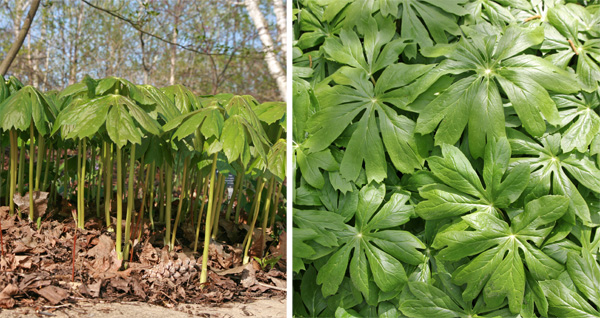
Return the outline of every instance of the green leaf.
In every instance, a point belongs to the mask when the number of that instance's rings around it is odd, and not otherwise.
[[[323,188],[325,181],[321,172],[320,169],[327,171],[334,171],[339,169],[339,165],[335,159],[331,154],[330,150],[326,149],[320,152],[308,153],[300,147],[296,149],[296,160],[302,174],[302,177],[312,186],[319,189]]]
[[[600,317],[600,313],[596,310],[582,297],[577,293],[569,289],[561,282],[557,280],[540,281],[540,284],[545,293],[549,303],[549,314],[559,317]]]
[[[527,204],[523,213],[518,215],[510,226],[490,213],[480,212],[461,217],[474,231],[457,230],[443,232],[437,235],[433,245],[436,249],[445,246],[438,254],[440,258],[448,260],[458,260],[467,256],[476,255],[469,263],[458,268],[453,274],[453,282],[461,285],[467,283],[467,287],[463,294],[464,301],[470,301],[476,298],[482,289],[487,304],[500,306],[507,297],[511,313],[520,313],[525,291],[525,273],[529,273],[537,280],[556,278],[563,270],[562,266],[530,243],[530,241],[539,246],[552,229],[553,223],[565,213],[568,207],[568,199],[561,196],[545,196]],[[526,270],[523,266],[523,262],[528,265]],[[519,250],[523,252],[524,258],[519,254]]]
[[[584,249],[583,248],[581,257],[574,253],[569,253],[567,260],[567,270],[570,276],[577,288],[589,301],[593,302],[596,306],[600,306],[600,267],[592,255],[588,250]]]

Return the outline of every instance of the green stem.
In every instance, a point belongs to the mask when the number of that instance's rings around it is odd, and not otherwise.
[[[204,197],[201,198],[202,201],[200,210],[198,216],[198,218],[196,226],[196,233],[194,245],[194,253],[196,253],[197,249],[198,241],[199,237],[200,227],[202,222],[201,221],[206,204],[206,202],[204,199]]]
[[[19,155],[19,166],[18,187],[19,193],[22,197],[24,194],[24,184],[23,179],[24,179],[25,153],[25,144],[24,140],[21,140],[21,145]]]
[[[143,186],[144,192],[143,190],[143,198],[142,196],[141,206],[138,215],[138,217],[135,228],[133,228],[137,231],[134,233],[133,237],[139,239],[141,235],[141,221],[143,218],[143,214],[145,206],[147,191],[145,191],[147,189],[150,173],[151,175],[151,169],[150,165],[146,165],[146,175]],[[143,170],[140,166],[140,170],[142,170],[143,172]]]
[[[91,202],[92,198],[92,194],[94,194],[93,187],[95,178],[94,177],[96,173],[95,164],[96,158],[96,154],[95,152],[96,148],[95,146],[91,144],[90,147],[90,170],[88,178],[89,182],[88,181],[88,185],[87,202]],[[84,176],[84,181],[85,179],[85,174]]]
[[[249,261],[248,252],[252,242],[252,236],[259,212],[260,203],[262,194],[262,190],[264,189],[265,183],[262,177],[259,177],[257,187],[257,191],[255,196],[255,200],[252,213],[253,216],[250,227],[245,239],[245,244],[243,260],[243,264],[247,264]]]
[[[100,203],[102,184],[105,167],[106,157],[106,145],[104,142],[101,148],[101,153],[99,153],[99,163],[100,165],[99,170],[97,174],[96,195],[95,199],[96,203],[96,214],[97,218],[100,218]]]
[[[128,255],[130,244],[131,222],[133,207],[135,199],[134,190],[135,170],[134,172],[135,164],[135,150],[136,148],[134,143],[132,143],[131,147],[129,169],[128,191],[127,198],[127,211],[126,215],[125,236],[125,244],[124,255]]]
[[[269,226],[272,230],[273,229],[277,212],[278,214],[279,200],[281,195],[283,184],[279,182],[277,189],[277,190],[273,204],[272,208],[270,224]]]
[[[238,195],[236,199],[236,211],[234,219],[234,224],[239,224],[239,218],[241,210],[242,205],[241,202],[243,194],[243,186],[245,182],[244,178],[245,174],[245,170],[242,170],[242,174],[241,172],[242,177],[239,190]]]
[[[11,153],[10,158],[10,186],[9,193],[10,191],[9,200],[9,211],[11,216],[14,215],[14,202],[13,198],[15,193],[16,188],[16,184],[17,178],[16,179],[17,171],[17,151],[18,145],[16,133],[12,128],[9,132],[10,138],[10,149]]]
[[[39,191],[40,189],[41,176],[43,163],[43,155],[45,151],[45,141],[43,135],[40,133],[38,133],[38,142],[37,157],[36,166],[35,183],[35,187],[34,191]],[[30,161],[34,158],[30,157]]]
[[[187,191],[186,187],[187,185],[188,174],[189,156],[184,159],[183,173],[181,193],[179,200],[178,208],[175,221],[173,226],[173,230],[169,247],[169,250],[172,251],[174,247],[176,233],[181,214],[183,203],[186,197]]]
[[[261,226],[262,228],[261,249],[261,253],[264,251],[266,243],[266,230],[269,219],[269,214],[271,201],[273,196],[274,187],[276,182],[274,177],[273,176],[269,182],[269,187],[267,192],[267,196],[264,208],[263,217]],[[261,257],[263,256],[262,254]]]
[[[165,217],[164,221],[166,226],[165,238],[165,242],[169,242],[169,240],[171,233],[171,218],[172,202],[173,184],[172,186],[173,178],[173,168],[171,164],[167,164],[165,177],[166,181],[166,186],[165,190],[166,194],[166,206]]]
[[[64,173],[63,180],[63,197],[65,201],[68,201],[68,190],[69,184],[68,180],[67,167],[67,161],[68,159],[67,154],[67,150],[66,145],[62,145],[66,148],[64,148],[63,157],[64,157],[63,162],[63,175]]]
[[[206,204],[204,193],[205,193],[206,185],[208,183],[209,177],[208,175],[204,180],[202,187],[202,192],[197,192],[196,197],[197,195],[197,197],[196,201],[201,200],[201,205],[197,220],[196,221],[196,233],[194,245],[194,254],[197,250],[197,246],[198,242],[201,223],[202,218]]]
[[[191,208],[192,211],[197,211],[200,203],[201,197],[201,193],[203,185],[203,177],[201,171],[199,170],[197,174],[196,189],[195,187],[196,194],[194,202],[192,207]],[[198,220],[194,218],[196,213],[192,213],[192,224],[195,224]]]
[[[44,169],[44,173],[42,185],[42,191],[46,191],[48,184],[49,170],[51,162],[55,162],[51,160],[53,155],[53,153],[52,144],[49,144],[47,151],[47,158]]]
[[[159,171],[159,204],[158,202],[159,208],[159,222],[163,222],[164,224],[164,198],[165,194],[164,190],[165,186],[164,184],[165,182],[164,178],[165,168],[166,163],[163,163],[160,168]]]
[[[151,176],[150,182],[148,186],[149,186],[150,196],[148,205],[149,213],[149,217],[152,228],[153,231],[154,229],[153,211],[154,201],[154,186],[156,170],[156,166],[155,162],[152,162],[150,170]]]
[[[81,172],[80,179],[78,179],[79,191],[80,206],[81,210],[78,215],[79,221],[79,228],[84,230],[85,218],[85,177],[86,173],[87,151],[87,138],[84,138],[82,142],[82,151]]]
[[[218,178],[217,189],[218,190],[216,198],[217,199],[214,206],[213,217],[213,228],[211,236],[213,240],[217,238],[218,232],[218,227],[220,215],[221,207],[223,199],[225,176],[224,174],[220,173]]]
[[[206,218],[205,228],[205,234],[204,247],[202,261],[202,267],[201,271],[200,284],[205,283],[207,280],[208,271],[207,270],[209,249],[211,233],[210,228],[211,230],[210,221],[212,218],[212,214],[213,198],[215,187],[215,172],[217,161],[217,157],[218,153],[213,154],[213,160],[211,169],[210,184],[208,206]]]
[[[34,124],[32,119],[30,126],[30,138],[29,161],[29,181],[28,185],[29,199],[29,216],[30,220],[34,220],[34,209],[35,211],[34,202],[34,158],[34,149],[35,144],[34,143]]]
[[[123,187],[122,180],[122,163],[121,148],[117,145],[116,149],[117,165],[117,211],[116,242],[116,252],[119,260],[123,260],[122,247],[122,194]]]
[[[112,155],[112,145],[105,142],[106,150],[106,162],[104,170],[105,172],[105,218],[106,226],[110,227],[111,223],[110,214],[113,194],[112,189],[113,166]]]

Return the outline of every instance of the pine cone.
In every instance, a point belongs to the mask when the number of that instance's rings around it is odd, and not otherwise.
[[[187,280],[193,276],[197,271],[197,264],[195,258],[181,257],[181,255],[178,259],[156,264],[141,277],[150,281],[155,281],[159,282],[165,280],[169,280],[173,282],[183,279],[181,281]]]

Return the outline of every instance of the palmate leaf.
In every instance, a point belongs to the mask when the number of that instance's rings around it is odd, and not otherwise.
[[[325,180],[320,170],[321,169],[328,171],[336,171],[339,169],[339,165],[328,148],[319,152],[307,153],[306,150],[301,147],[297,147],[295,153],[296,157],[296,161],[304,179],[307,183],[316,188],[321,189],[325,184]]]
[[[317,283],[322,284],[323,296],[335,294],[343,280],[346,269],[350,266],[350,277],[354,285],[364,296],[368,302],[372,302],[374,290],[369,286],[373,280],[377,287],[383,291],[388,292],[396,289],[407,281],[406,274],[402,262],[415,265],[423,262],[424,257],[418,249],[424,249],[425,245],[417,238],[408,232],[392,229],[407,222],[414,213],[412,206],[405,205],[409,198],[406,194],[396,193],[391,196],[388,202],[381,206],[385,193],[385,185],[377,184],[371,184],[363,187],[360,191],[354,226],[346,225],[346,230],[334,232],[339,242],[339,247],[330,257],[326,264],[321,268],[317,277]]]
[[[456,216],[472,211],[486,212],[491,213],[497,208],[504,209],[517,200],[529,182],[530,167],[526,164],[521,164],[507,173],[511,151],[507,138],[497,140],[492,140],[486,146],[484,161],[483,177],[486,187],[484,188],[477,174],[464,154],[456,147],[444,144],[442,148],[443,157],[432,157],[427,160],[432,173],[443,183],[433,183],[419,189],[419,194],[425,199],[416,206],[416,213],[421,217],[427,220]]]
[[[345,18],[344,23],[348,28],[357,25],[361,27],[368,27],[369,23],[362,22],[378,11],[384,17],[397,17],[401,22],[401,37],[405,39],[412,39],[421,47],[429,47],[436,43],[448,43],[447,33],[453,35],[461,35],[456,19],[468,13],[462,6],[467,0],[449,0],[445,1],[425,0],[357,0],[353,1],[345,0],[349,4],[344,12]],[[325,16],[333,16],[343,7],[340,3],[325,11]],[[405,54],[410,58],[415,58],[417,46],[413,44],[407,48]]]
[[[600,81],[600,66],[597,64],[600,59],[600,41],[595,37],[590,37],[585,33],[591,26],[583,24],[580,18],[584,19],[587,17],[589,20],[590,13],[580,6],[572,4],[557,6],[548,10],[548,20],[554,28],[550,28],[545,39],[542,49],[551,51],[546,58],[559,67],[566,68],[569,63],[573,58],[577,58],[576,73],[585,91],[592,92],[598,88],[598,81]],[[555,53],[553,51],[559,51]]]
[[[302,9],[298,15],[299,22],[294,25],[298,26],[302,34],[298,39],[296,46],[302,50],[306,50],[321,44],[323,43],[325,39],[333,35],[337,35],[343,26],[340,22],[344,20],[344,16],[336,14],[333,18],[326,20],[324,18],[324,13],[326,9],[321,6],[315,1],[310,1]],[[341,1],[336,2],[339,5]],[[327,8],[332,7],[329,4]]]
[[[540,138],[535,141],[526,135],[515,130],[507,130],[513,154],[512,165],[526,163],[530,165],[532,171],[529,184],[524,193],[531,197],[538,197],[549,193],[552,188],[552,194],[563,195],[570,197],[569,208],[566,218],[570,223],[574,224],[577,217],[585,224],[591,224],[590,210],[584,198],[573,181],[577,181],[581,185],[596,193],[600,193],[600,171],[588,155],[575,152],[564,153],[560,150],[561,140],[560,134],[548,135]]]
[[[416,133],[427,134],[431,132],[439,125],[435,137],[436,144],[456,144],[465,129],[468,125],[469,148],[473,157],[478,158],[483,155],[486,140],[505,136],[505,128],[504,112],[499,87],[503,89],[527,131],[536,136],[542,135],[547,128],[544,119],[553,125],[561,122],[556,107],[547,90],[560,93],[576,93],[579,89],[579,85],[573,75],[536,56],[519,54],[523,51],[543,41],[543,28],[522,28],[514,26],[508,28],[499,39],[493,36],[462,39],[456,47],[448,53],[442,53],[449,58],[438,66],[441,72],[460,74],[464,77],[456,82],[429,104],[420,115],[417,121]]]
[[[581,255],[572,252],[568,254],[567,265],[567,271],[573,283],[570,288],[558,280],[551,280],[540,282],[542,288],[548,299],[550,314],[561,317],[600,317],[600,312],[589,303],[593,303],[597,309],[600,304],[600,266],[594,258],[591,252],[584,248]]]
[[[52,131],[54,133],[63,126],[64,128],[65,138],[88,138],[92,136],[104,125],[108,134],[111,139],[118,147],[122,147],[129,142],[139,144],[141,144],[142,133],[141,128],[154,135],[159,135],[161,131],[160,125],[139,106],[129,98],[121,95],[110,94],[104,96],[98,97],[88,101],[80,99],[73,100],[70,105],[61,112],[54,124]]]
[[[600,117],[595,110],[600,104],[597,92],[592,93],[583,93],[576,95],[557,95],[551,96],[559,109],[559,113],[561,116],[561,127],[568,127],[562,135],[561,146],[563,152],[569,152],[576,148],[580,153],[585,153],[595,137],[600,131]]]
[[[331,77],[339,84],[322,90],[318,97],[323,108],[310,119],[307,129],[311,134],[305,143],[310,152],[318,152],[323,150],[336,140],[348,126],[356,127],[348,143],[345,154],[341,162],[340,169],[342,177],[349,181],[355,181],[358,177],[364,160],[368,181],[381,182],[387,175],[387,167],[384,146],[394,165],[400,171],[409,173],[422,167],[424,161],[420,154],[419,145],[413,134],[414,122],[409,118],[399,114],[385,103],[389,100],[396,99],[398,95],[407,96],[415,92],[410,93],[407,84],[423,75],[431,68],[420,65],[411,65],[397,64],[396,67],[389,66],[382,74],[379,81],[374,87],[363,70],[347,67],[342,68]],[[393,76],[395,74],[404,74],[404,81],[386,81],[381,79]],[[356,116],[361,116],[357,123],[351,124]],[[398,73],[401,68],[404,73]]]
[[[468,284],[462,296],[466,302],[476,298],[482,290],[486,304],[501,304],[506,297],[512,313],[520,313],[525,293],[526,272],[536,280],[554,279],[563,271],[563,266],[542,252],[539,248],[546,237],[552,230],[555,222],[562,217],[568,208],[569,198],[562,196],[545,196],[527,203],[523,212],[515,217],[510,225],[496,216],[489,213],[479,212],[462,217],[463,221],[474,230],[452,230],[439,233],[434,242],[433,247],[441,250],[438,255],[443,260],[455,261],[471,255],[477,255],[467,264],[460,267],[452,274],[453,282],[460,285]],[[522,260],[520,252],[525,256]]]
[[[328,38],[322,46],[327,58],[341,64],[348,65],[366,72],[367,77],[371,77],[378,71],[392,64],[398,60],[398,56],[403,50],[407,44],[406,40],[401,38],[394,39],[395,35],[395,25],[392,19],[381,19],[378,21],[371,16],[367,21],[364,31],[364,42],[361,42],[359,34],[349,28],[342,29],[340,33],[339,38],[335,37]]]
[[[0,128],[6,131],[13,129],[24,131],[29,130],[32,119],[34,124],[38,132],[45,135],[49,132],[49,123],[54,119],[55,115],[53,111],[56,108],[51,105],[52,101],[48,99],[38,90],[31,86],[26,86],[12,94],[0,104]]]
[[[491,0],[477,0],[468,2],[464,5],[464,9],[469,13],[465,18],[470,24],[475,24],[483,20],[487,21],[495,25],[508,24],[516,19],[515,18],[509,9],[501,4]]]

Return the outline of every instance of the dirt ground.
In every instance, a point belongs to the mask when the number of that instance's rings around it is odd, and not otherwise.
[[[130,318],[141,317],[145,318],[160,317],[178,318],[191,317],[204,317],[227,318],[250,317],[278,318],[286,316],[286,299],[282,297],[264,298],[254,299],[247,302],[233,301],[214,306],[191,304],[180,304],[170,308],[139,302],[105,303],[94,303],[86,301],[82,301],[75,304],[69,304],[57,306],[43,306],[39,308],[23,307],[7,310],[0,310],[0,317],[14,318],[21,317],[99,317]]]

